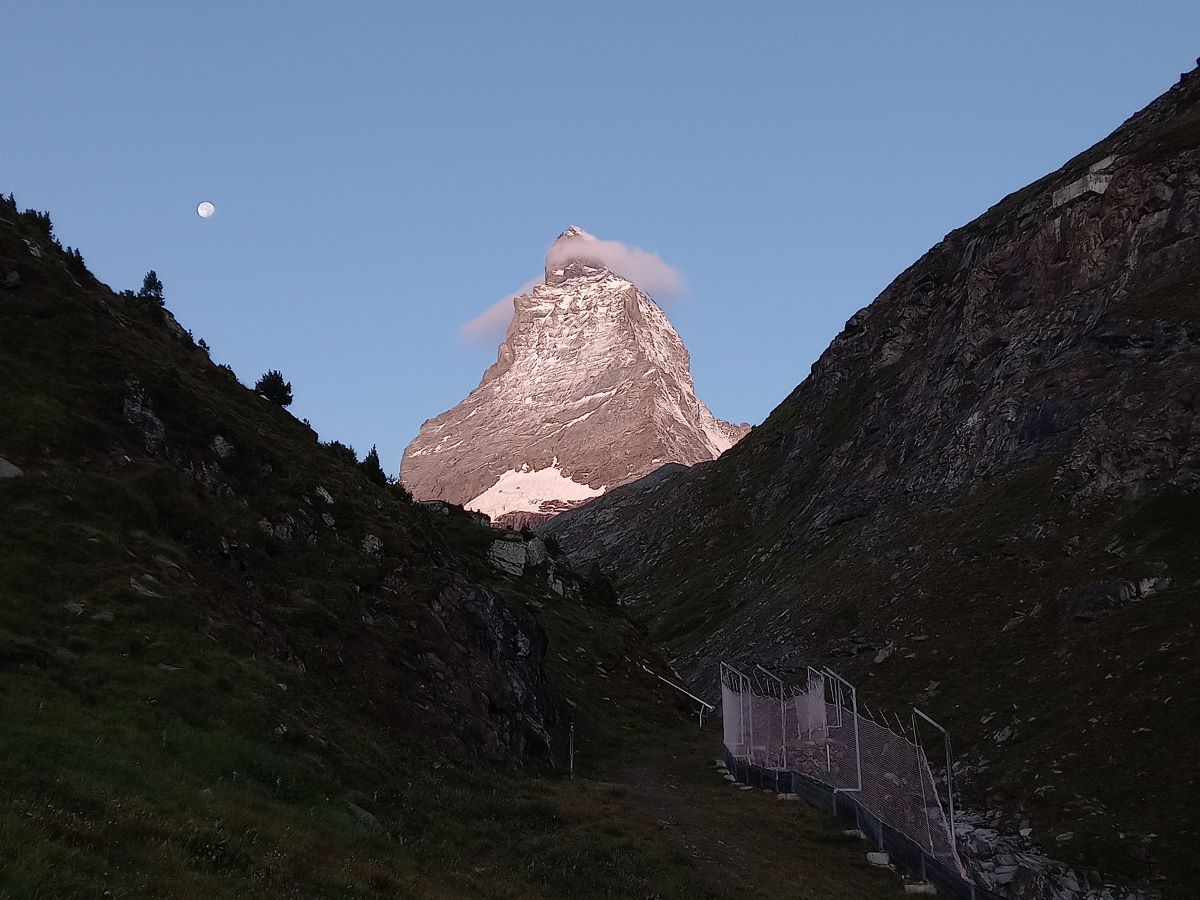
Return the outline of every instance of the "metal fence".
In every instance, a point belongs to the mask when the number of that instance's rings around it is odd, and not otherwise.
[[[976,900],[1000,900],[1000,896],[974,884],[960,861],[953,836],[953,793],[949,782],[944,806],[922,743],[920,721],[929,729],[941,727],[915,708],[911,721],[911,739],[898,719],[899,732],[859,711],[856,688],[831,671],[810,669],[804,684],[789,686],[760,666],[748,675],[724,663],[721,667],[722,716],[727,767],[741,782],[783,793],[793,793],[863,833],[873,846],[888,853],[892,860],[915,876],[934,884],[943,896]],[[947,768],[950,772],[949,741],[946,736]]]

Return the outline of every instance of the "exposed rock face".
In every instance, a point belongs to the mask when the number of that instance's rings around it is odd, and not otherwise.
[[[1150,800],[1145,785],[1174,782],[1180,763],[1145,746],[1198,746],[1194,726],[1172,717],[1169,702],[1200,693],[1193,652],[1197,635],[1194,599],[1200,541],[1200,74],[1194,72],[1105,140],[946,237],[848,322],[806,378],[762,425],[714,463],[642,478],[545,525],[579,566],[599,561],[700,689],[712,688],[721,659],[801,673],[805,664],[832,664],[889,709],[918,701],[953,730],[958,751],[983,755],[996,770],[977,780],[973,803],[989,802],[988,786],[1004,785],[1005,801],[1092,843],[1088,862],[1102,869],[1115,859],[1139,861],[1123,871],[1200,886],[1196,861],[1153,842],[1161,816],[1179,817],[1177,828],[1200,828],[1196,812],[1167,791]],[[1013,710],[1001,742],[987,706]],[[927,702],[917,694],[931,678],[942,686]],[[1073,794],[1106,811],[1089,817]]]
[[[162,450],[166,440],[166,432],[163,423],[155,414],[144,388],[138,383],[131,381],[126,384],[128,392],[124,400],[124,414],[127,421],[142,431],[145,449],[148,453],[157,453]]]
[[[1053,482],[1078,508],[1106,500],[1135,500],[1168,483],[1189,491],[1200,488],[1200,175],[1195,165],[1200,147],[1200,77],[1194,73],[1107,139],[1051,175],[1004,200],[971,224],[950,234],[850,320],[806,378],[757,431],[714,467],[675,472],[671,484],[636,485],[556,521],[554,530],[576,555],[623,569],[650,560],[662,545],[645,537],[681,536],[712,511],[692,488],[711,478],[732,479],[736,506],[761,523],[804,498],[786,540],[794,542],[867,515],[892,499],[912,504],[940,501],[1036,462],[1054,465]],[[655,507],[669,501],[675,514],[661,515]]]
[[[444,499],[488,514],[496,519],[515,512],[544,517],[574,506],[669,463],[691,464],[714,459],[750,429],[719,421],[695,395],[688,352],[660,308],[639,288],[594,260],[558,257],[552,248],[544,282],[514,299],[514,315],[494,365],[487,370],[478,388],[453,409],[425,423],[403,456],[402,480],[418,499]],[[573,248],[583,247],[591,237],[573,227],[559,237]]]
[[[458,654],[442,649],[446,689],[453,691],[456,699],[475,707],[457,723],[458,730],[464,733],[468,744],[476,746],[484,756],[498,760],[523,756],[531,739],[544,743],[547,727],[555,721],[544,670],[547,641],[544,633],[531,618],[501,603],[489,590],[462,578],[454,578],[431,606],[433,615],[439,619]]]

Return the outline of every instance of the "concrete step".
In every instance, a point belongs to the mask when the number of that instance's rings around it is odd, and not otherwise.
[[[871,851],[866,853],[866,859],[869,864],[880,867],[886,867],[890,865],[890,859],[888,853],[881,851]]]
[[[843,831],[843,835],[863,840],[867,839],[865,833],[858,829],[847,829]]]
[[[800,798],[798,794],[794,793],[779,793],[777,796],[777,800],[784,801],[798,801]]]
[[[932,883],[926,882],[911,882],[905,884],[904,888],[905,894],[911,894],[937,896],[937,892],[935,887]]]

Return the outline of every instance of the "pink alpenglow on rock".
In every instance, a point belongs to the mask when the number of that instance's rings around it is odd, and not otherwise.
[[[716,458],[749,431],[749,426],[719,421],[695,395],[688,352],[659,306],[631,279],[635,273],[666,290],[681,290],[682,278],[656,255],[592,237],[576,227],[564,232],[547,253],[545,279],[504,302],[513,312],[495,361],[474,391],[454,408],[424,423],[417,438],[406,448],[401,467],[402,480],[419,500],[442,499],[501,518],[535,522],[583,503],[669,463],[691,465]],[[476,320],[481,331],[505,311],[499,309]]]

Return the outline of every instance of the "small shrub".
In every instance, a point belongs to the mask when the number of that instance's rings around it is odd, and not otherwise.
[[[411,493],[397,476],[388,478],[388,486],[394,496],[406,503],[413,503],[413,497]]]
[[[605,605],[617,605],[619,598],[618,594],[612,582],[603,572],[598,563],[593,563],[587,577],[587,591],[596,602]]]
[[[289,406],[293,401],[292,387],[279,370],[269,370],[256,382],[255,391],[271,403],[282,408]]]
[[[370,450],[359,465],[365,476],[372,482],[381,486],[388,486],[388,478],[381,465],[379,455],[376,446],[373,444]]]
[[[68,269],[72,274],[90,277],[90,273],[78,248],[67,247],[65,253],[67,257],[67,265]]]
[[[358,464],[357,454],[353,447],[336,440],[332,440],[324,445],[341,461],[346,464],[353,466]]]
[[[57,242],[54,235],[52,222],[48,212],[42,212],[32,209],[26,209],[20,216],[22,223],[39,236],[53,243]]]

